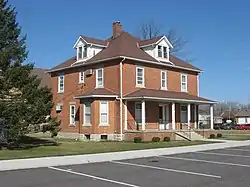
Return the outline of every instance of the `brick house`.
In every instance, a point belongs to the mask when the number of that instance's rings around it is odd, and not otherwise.
[[[94,140],[107,139],[113,140],[122,139],[127,132],[145,132],[149,131],[166,132],[172,130],[197,128],[198,110],[198,106],[202,104],[210,104],[211,118],[213,115],[213,101],[203,98],[199,96],[199,74],[202,70],[170,54],[170,51],[173,47],[166,37],[164,36],[146,40],[141,40],[123,31],[120,22],[113,22],[113,33],[111,37],[105,40],[96,39],[84,36],[80,36],[75,43],[76,56],[71,58],[49,70],[51,77],[52,92],[55,105],[52,111],[52,116],[57,116],[61,121],[62,134]],[[213,129],[213,124],[211,119],[211,129]]]

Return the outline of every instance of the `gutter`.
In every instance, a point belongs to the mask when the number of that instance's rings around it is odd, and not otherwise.
[[[122,121],[123,122],[122,116],[122,112],[123,96],[123,73],[122,68],[123,60],[124,62],[126,58],[124,57],[120,62],[119,66],[120,70],[120,100],[119,98],[120,102],[120,139],[122,142],[123,138],[123,127],[122,123],[123,125]]]

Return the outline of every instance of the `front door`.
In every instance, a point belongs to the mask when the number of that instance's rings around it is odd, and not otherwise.
[[[165,105],[159,105],[159,129],[162,130],[168,130],[169,128],[169,105],[167,104]]]

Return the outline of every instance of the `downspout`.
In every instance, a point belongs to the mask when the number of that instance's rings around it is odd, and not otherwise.
[[[122,68],[122,64],[125,59],[125,56],[120,62],[120,66],[119,64],[120,68],[120,100],[119,98],[120,102],[120,139],[122,142],[123,138],[123,127],[122,123],[123,125],[122,112],[122,108],[123,98],[122,100],[123,96],[123,77]]]

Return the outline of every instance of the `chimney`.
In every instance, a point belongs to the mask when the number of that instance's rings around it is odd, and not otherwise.
[[[122,26],[120,22],[118,21],[114,22],[113,23],[113,38],[115,38],[121,34],[122,32]]]

